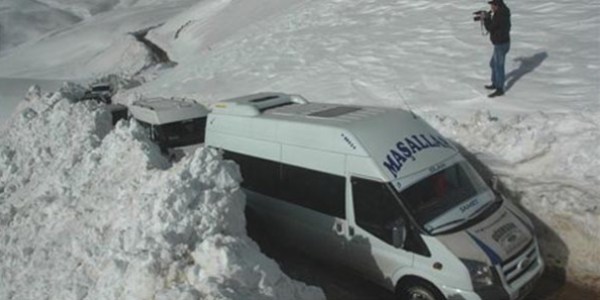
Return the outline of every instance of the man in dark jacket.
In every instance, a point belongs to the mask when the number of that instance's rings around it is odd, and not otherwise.
[[[494,47],[493,55],[490,61],[491,73],[491,85],[485,85],[487,89],[496,90],[488,96],[493,97],[504,95],[505,73],[505,58],[510,48],[510,30],[511,28],[510,13],[509,9],[502,0],[492,0],[488,2],[491,6],[492,15],[486,14],[483,19],[484,25],[487,31],[489,32],[491,41]]]

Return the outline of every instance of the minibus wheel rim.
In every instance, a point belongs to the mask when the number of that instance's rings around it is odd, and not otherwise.
[[[428,282],[421,280],[411,280],[407,282],[404,282],[400,287],[398,292],[399,300],[445,300],[445,298],[433,285]]]
[[[411,289],[410,289],[409,293],[410,297],[409,300],[436,300],[435,296],[432,295],[429,291],[424,289],[420,287],[416,287]]]

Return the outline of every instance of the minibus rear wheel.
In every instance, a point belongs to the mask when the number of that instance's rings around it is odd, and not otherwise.
[[[403,278],[398,284],[397,291],[398,300],[447,300],[444,296],[434,285],[427,281],[416,277],[411,277],[407,278]]]

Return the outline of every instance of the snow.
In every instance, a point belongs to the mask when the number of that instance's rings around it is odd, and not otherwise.
[[[111,131],[110,114],[92,103],[74,103],[66,94],[80,92],[75,85],[47,97],[32,88],[28,101],[19,108],[21,113],[12,119],[6,135],[1,139],[0,158],[0,223],[6,230],[0,231],[0,298],[5,299],[155,299],[324,299],[322,292],[291,280],[281,272],[276,263],[263,255],[256,244],[246,236],[244,214],[245,197],[238,186],[241,179],[237,166],[229,161],[222,161],[217,150],[201,148],[175,165],[171,165],[158,148],[147,139],[141,126],[136,123],[121,122]]]
[[[6,120],[8,120],[11,115],[22,100],[26,91],[32,86],[37,86],[47,91],[53,91],[59,88],[63,83],[62,81],[48,80],[30,79],[0,78],[0,128]]]
[[[569,279],[576,281],[600,277],[600,181],[600,3],[594,0],[572,1],[506,1],[512,12],[512,44],[507,59],[507,95],[493,100],[486,98],[491,45],[470,13],[488,7],[486,1],[456,1],[444,3],[430,0],[330,1],[205,0],[201,1],[48,0],[47,23],[38,20],[11,27],[12,35],[3,37],[0,59],[0,122],[8,116],[27,90],[24,82],[55,84],[42,90],[53,92],[62,81],[88,82],[112,74],[124,83],[114,99],[126,104],[142,97],[182,97],[205,103],[266,90],[300,94],[311,101],[410,108],[467,150],[501,179],[508,193],[534,217],[548,266],[566,268]],[[74,221],[79,215],[77,226],[40,227],[57,242],[63,229],[79,227],[88,229],[89,243],[79,242],[82,248],[103,244],[101,219],[112,215],[122,221],[113,229],[134,236],[154,236],[154,243],[140,242],[139,249],[167,249],[170,259],[135,256],[128,250],[77,251],[89,280],[69,274],[78,268],[71,248],[48,239],[37,241],[45,252],[66,259],[64,266],[38,260],[36,265],[14,260],[24,270],[14,284],[37,279],[37,290],[50,293],[54,273],[72,279],[70,291],[81,285],[91,296],[116,291],[124,296],[142,291],[124,291],[123,279],[139,282],[133,286],[152,286],[158,275],[140,276],[149,265],[160,270],[178,259],[176,247],[162,237],[170,225],[175,232],[190,234],[185,224],[170,224],[184,217],[177,209],[162,207],[180,218],[154,220],[163,230],[147,228],[126,215],[126,211],[145,211],[143,206],[111,211],[99,201],[119,207],[149,202],[151,190],[156,203],[168,202],[165,188],[179,182],[212,182],[215,188],[203,187],[205,192],[224,193],[236,199],[235,188],[217,188],[216,178],[191,179],[182,175],[190,162],[214,164],[230,169],[206,148],[174,166],[166,166],[130,123],[109,132],[102,124],[101,110],[80,104],[67,104],[57,95],[41,96],[39,101],[23,102],[0,137],[0,168],[3,190],[0,206],[3,221],[21,208],[35,219],[22,219],[21,225],[0,234],[13,236],[38,230],[33,224],[46,215]],[[242,231],[230,235],[199,238],[193,249],[210,249],[206,254],[190,251],[184,260],[211,260],[197,271],[179,266],[176,278],[186,278],[188,284],[153,291],[156,298],[194,297],[207,293],[220,299],[232,290],[255,295],[267,295],[269,291],[296,289],[299,297],[315,292],[286,279],[270,261],[260,255]],[[131,35],[149,29],[146,38],[166,52],[173,64],[157,64],[151,51]],[[19,10],[16,0],[2,3],[0,25]],[[10,254],[21,258],[30,252],[23,243],[10,239],[21,247]],[[263,266],[256,271],[240,263],[243,259]],[[251,281],[247,272],[264,274],[264,281]],[[69,210],[43,212],[64,204]],[[69,122],[60,118],[76,113],[77,119]],[[91,152],[102,158],[92,164]],[[63,92],[79,93],[72,85]],[[53,14],[69,12],[64,20]],[[198,274],[216,274],[210,280]],[[233,182],[240,180],[229,170]],[[88,216],[85,207],[94,208]]]
[[[99,14],[93,18],[80,23],[75,26],[48,33],[40,39],[34,39],[17,47],[13,48],[0,58],[0,76],[18,78],[54,79],[88,79],[112,73],[123,73],[131,75],[139,71],[136,67],[148,59],[137,47],[131,45],[131,34],[140,30],[149,28],[160,23],[185,9],[185,1],[176,1],[172,3],[168,1],[161,5],[155,6],[126,7]]]
[[[54,9],[36,1],[28,0],[13,0],[9,1],[5,0],[0,5],[0,52],[7,49],[14,47],[27,41],[39,37],[45,33],[71,25],[80,21],[78,17],[58,9]]]

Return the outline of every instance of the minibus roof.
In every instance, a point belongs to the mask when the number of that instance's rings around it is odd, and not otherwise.
[[[131,113],[135,119],[154,125],[158,125],[193,119],[207,116],[209,112],[207,108],[200,104],[192,101],[180,99],[152,98],[150,99],[144,99],[135,101],[130,107]]]
[[[240,104],[234,99],[217,103],[221,109],[213,109],[213,114],[220,115],[228,119],[218,123],[210,129],[218,131],[224,129],[229,134],[264,140],[270,140],[281,143],[345,154],[370,157],[378,166],[387,182],[410,175],[439,163],[457,153],[456,149],[434,129],[413,113],[401,109],[320,103],[290,103],[283,105],[279,103],[271,109],[262,109],[258,115],[247,115],[239,116],[227,111],[227,106],[234,102],[237,111]],[[243,122],[230,120],[239,118],[248,118]],[[227,118],[228,114],[233,118]]]

